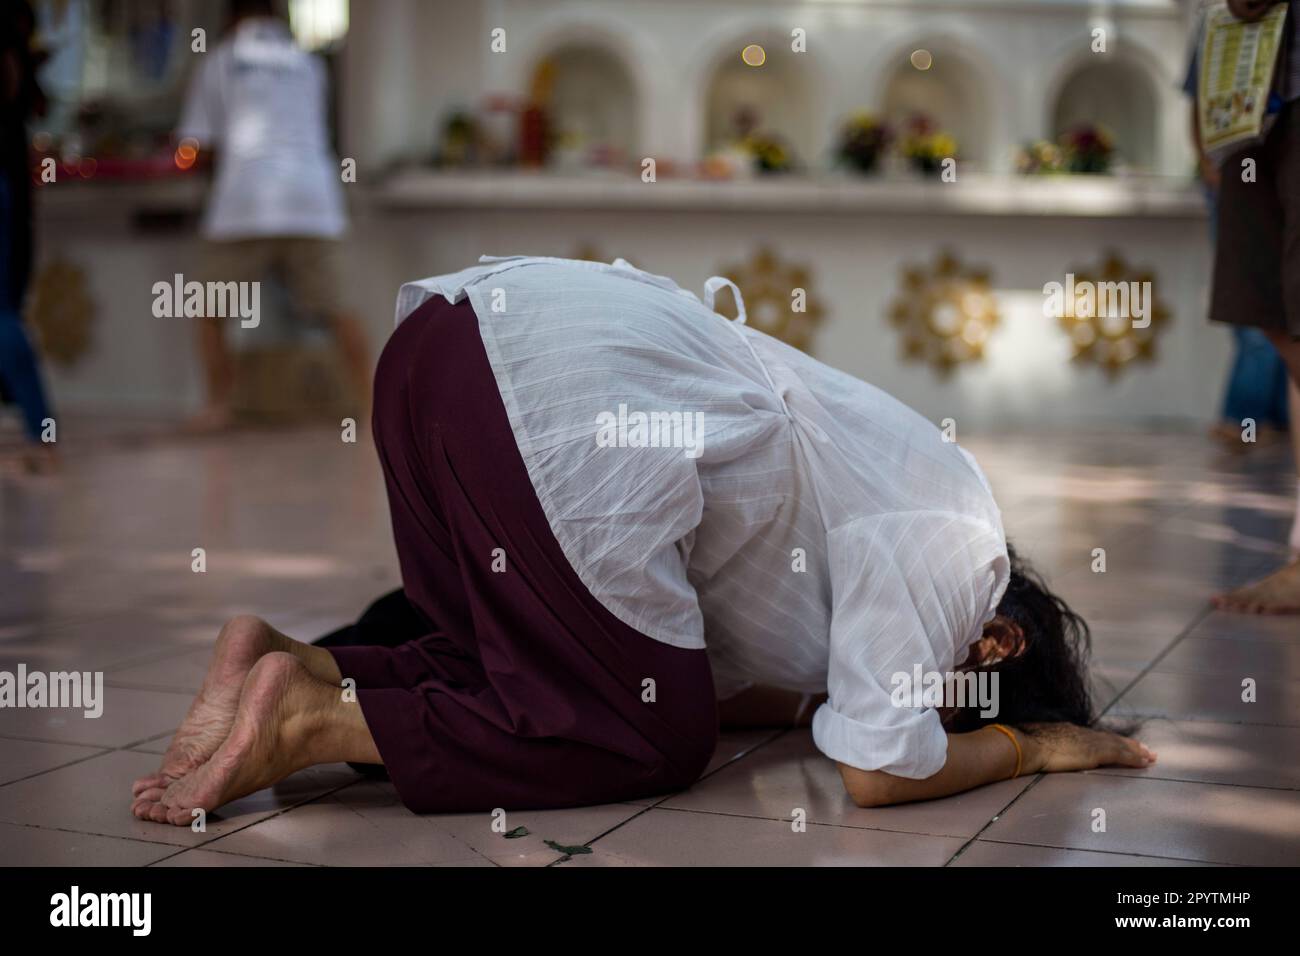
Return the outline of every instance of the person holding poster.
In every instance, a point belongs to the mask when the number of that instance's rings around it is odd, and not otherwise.
[[[1288,367],[1293,410],[1300,380],[1300,185],[1300,12],[1274,0],[1228,0],[1226,7],[1209,10],[1201,53],[1198,113],[1205,150],[1222,162],[1218,208],[1219,240],[1216,246],[1210,318],[1230,325],[1259,327],[1267,334]],[[1300,613],[1300,517],[1290,534],[1291,561],[1262,580],[1214,598],[1218,608],[1251,613]],[[1291,415],[1292,444],[1300,471],[1300,420]],[[1297,504],[1300,511],[1300,485],[1297,481]]]

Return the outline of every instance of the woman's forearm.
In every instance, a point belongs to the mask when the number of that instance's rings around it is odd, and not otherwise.
[[[928,778],[914,779],[896,776],[883,771],[865,771],[842,764],[838,764],[847,792],[858,806],[870,807],[937,798],[954,794],[1014,776],[1017,765],[1017,750],[1005,733],[993,728],[983,728],[974,732],[948,735],[947,760],[941,770]],[[1012,729],[1024,753],[1027,743],[1025,735]],[[1022,760],[1021,773],[1030,772],[1030,768]]]

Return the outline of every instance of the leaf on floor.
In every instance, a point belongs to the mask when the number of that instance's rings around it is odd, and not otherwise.
[[[509,839],[515,839],[530,835],[530,831],[526,827],[521,825],[503,834],[504,838]]]
[[[570,846],[563,845],[549,839],[544,841],[546,845],[559,852],[569,856],[585,854],[592,854],[592,848],[580,845]]]

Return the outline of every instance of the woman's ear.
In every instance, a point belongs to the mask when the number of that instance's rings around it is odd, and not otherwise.
[[[998,615],[984,625],[982,636],[972,647],[972,655],[975,659],[977,666],[987,666],[1018,655],[1024,650],[1025,640],[1023,629],[1016,623],[1005,617]]]

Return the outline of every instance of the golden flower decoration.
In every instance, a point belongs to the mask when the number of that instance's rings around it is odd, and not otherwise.
[[[91,326],[95,317],[95,306],[89,294],[86,273],[82,268],[63,259],[54,259],[36,274],[26,315],[42,354],[61,366],[70,367],[89,350],[91,342]]]
[[[783,262],[771,249],[761,248],[747,264],[724,267],[719,273],[736,284],[745,303],[748,324],[800,350],[811,353],[812,339],[824,316],[824,308],[811,289],[812,276],[808,267]],[[734,319],[738,313],[732,302],[729,308],[717,308],[720,313]],[[730,297],[720,291],[718,304]]]
[[[988,270],[964,267],[951,252],[941,252],[932,268],[905,266],[902,271],[902,288],[891,306],[889,319],[902,331],[902,353],[905,359],[929,363],[941,376],[949,376],[959,364],[981,360],[988,339],[1000,321],[996,298],[991,289]]]
[[[1168,323],[1170,313],[1156,295],[1154,275],[1151,271],[1131,268],[1118,253],[1107,254],[1099,270],[1076,270],[1063,286],[1058,322],[1071,339],[1074,361],[1096,363],[1113,379],[1134,362],[1151,362],[1155,356],[1157,336]]]

